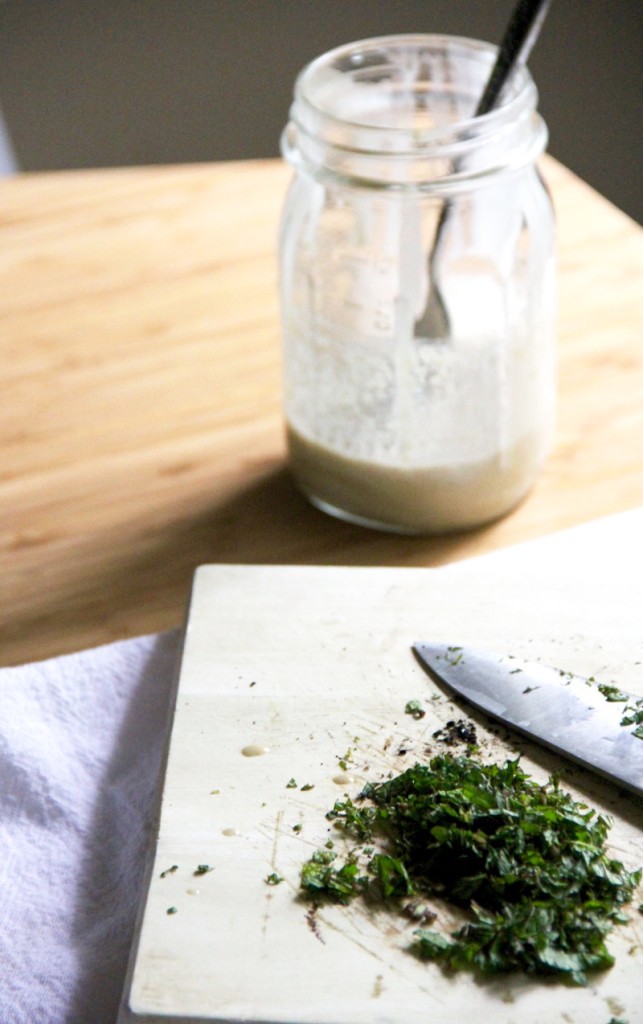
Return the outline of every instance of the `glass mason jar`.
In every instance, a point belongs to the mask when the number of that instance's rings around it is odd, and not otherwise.
[[[430,533],[473,527],[504,515],[526,495],[538,475],[552,440],[555,402],[554,218],[551,203],[535,164],[547,141],[546,126],[536,110],[537,91],[526,68],[514,74],[500,108],[476,119],[472,115],[495,58],[496,48],[481,42],[455,37],[414,35],[367,40],[337,48],[306,66],[297,79],[290,119],[282,138],[283,153],[295,169],[282,217],[280,251],[285,414],[291,467],[297,483],[313,504],[348,521],[404,533]]]

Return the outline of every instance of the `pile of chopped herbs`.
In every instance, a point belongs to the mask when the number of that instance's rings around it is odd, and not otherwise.
[[[631,898],[642,871],[629,872],[605,852],[610,821],[560,789],[556,778],[542,786],[525,774],[514,759],[501,764],[483,764],[469,757],[440,755],[387,781],[367,785],[354,802],[349,797],[337,802],[327,816],[356,844],[342,863],[330,842],[302,868],[301,885],[304,894],[316,904],[331,901],[347,904],[355,898],[384,900],[392,910],[410,912],[416,921],[431,922],[436,916],[424,902],[434,896],[467,910],[469,921],[449,936],[429,927],[415,928],[412,950],[418,957],[439,962],[446,970],[473,969],[485,974],[514,971],[565,977],[580,985],[587,984],[586,972],[610,967],[614,961],[604,942],[613,925],[627,920],[621,909]]]

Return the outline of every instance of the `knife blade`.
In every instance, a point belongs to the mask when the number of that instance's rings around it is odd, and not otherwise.
[[[639,795],[643,795],[643,740],[632,734],[636,724],[622,724],[622,719],[643,710],[643,698],[617,689],[603,687],[601,692],[594,680],[552,667],[475,648],[438,643],[417,642],[412,647],[420,661],[431,673],[468,702],[516,730]]]

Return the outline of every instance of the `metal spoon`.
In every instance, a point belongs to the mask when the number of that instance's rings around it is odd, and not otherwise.
[[[474,114],[475,118],[487,113],[498,105],[504,88],[514,71],[525,63],[537,39],[552,0],[518,0],[503,36],[496,60]],[[428,262],[429,295],[425,309],[415,326],[415,337],[431,340],[446,340],[450,335],[450,322],[445,303],[440,291],[437,272],[440,250],[451,209],[452,203],[447,200],[442,206]]]

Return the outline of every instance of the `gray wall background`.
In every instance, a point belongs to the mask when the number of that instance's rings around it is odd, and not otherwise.
[[[32,170],[202,161],[277,156],[280,132],[287,117],[294,77],[305,62],[332,46],[367,36],[403,32],[442,32],[498,41],[515,0],[39,0],[0,0],[0,103],[18,168]],[[642,85],[643,0],[555,0],[529,64],[540,91],[540,108],[550,128],[550,152],[637,220],[643,220],[640,132]]]

